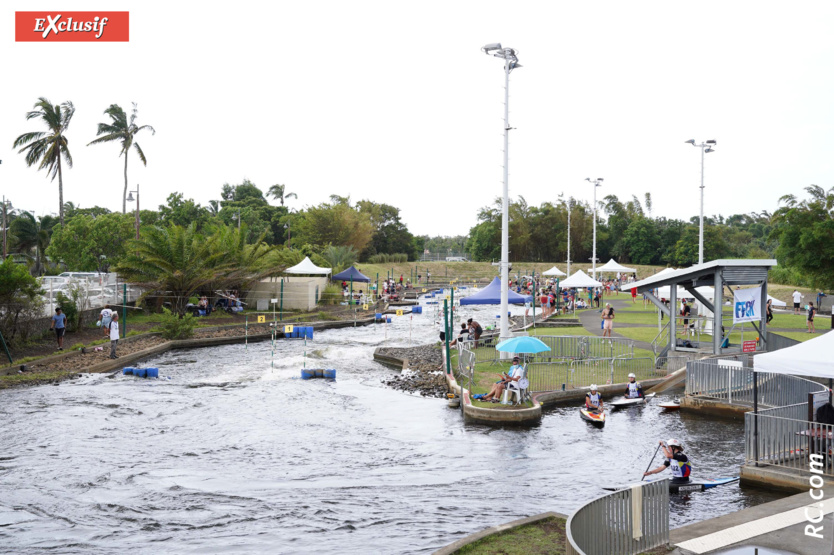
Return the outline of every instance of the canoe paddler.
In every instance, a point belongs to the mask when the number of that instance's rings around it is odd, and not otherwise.
[[[664,470],[669,467],[673,475],[672,483],[690,483],[691,465],[688,458],[683,452],[683,446],[677,439],[669,439],[668,442],[659,441],[666,459],[662,465],[652,470],[645,472],[644,476],[655,474]]]
[[[586,410],[596,412],[598,413],[604,411],[603,404],[602,395],[598,392],[596,384],[592,384],[588,393],[586,393],[585,402]]]
[[[636,377],[634,373],[629,373],[628,377],[629,381],[625,392],[625,398],[630,399],[644,398],[642,387],[640,383],[636,381]]]

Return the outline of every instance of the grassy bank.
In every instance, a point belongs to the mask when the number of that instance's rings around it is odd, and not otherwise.
[[[553,517],[490,536],[462,548],[455,553],[462,555],[554,555],[566,553],[565,519]]]

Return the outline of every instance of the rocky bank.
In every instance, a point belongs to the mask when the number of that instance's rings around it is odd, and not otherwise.
[[[404,348],[387,347],[379,349],[380,354],[406,360],[407,366],[400,375],[394,375],[384,380],[383,383],[394,389],[432,397],[445,397],[448,390],[441,368],[442,362],[442,356],[439,344],[429,344],[420,346]]]

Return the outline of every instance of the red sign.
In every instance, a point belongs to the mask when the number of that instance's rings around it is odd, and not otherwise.
[[[95,12],[61,11],[59,12],[15,12],[15,41],[22,42],[129,42],[129,12]]]
[[[757,342],[756,340],[750,340],[748,341],[744,341],[743,344],[743,352],[756,352]]]

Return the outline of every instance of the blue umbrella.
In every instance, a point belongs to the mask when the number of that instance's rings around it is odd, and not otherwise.
[[[496,346],[496,350],[504,352],[519,353],[536,353],[546,351],[550,351],[550,348],[538,338],[526,336],[519,336],[503,341]]]

